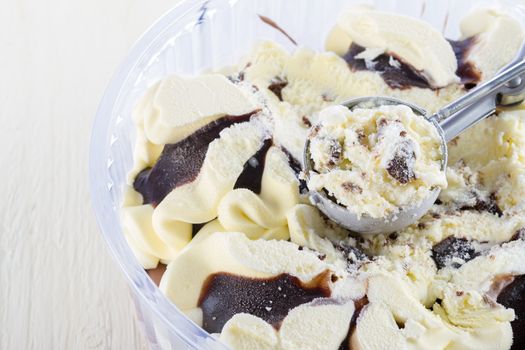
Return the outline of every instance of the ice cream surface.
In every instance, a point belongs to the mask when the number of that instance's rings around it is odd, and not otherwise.
[[[442,172],[439,136],[426,120],[405,107],[349,110],[337,104],[358,96],[391,96],[410,102],[432,113],[465,93],[471,87],[488,78],[513,58],[524,36],[519,21],[493,9],[479,9],[463,20],[460,39],[448,40],[428,24],[418,20],[361,6],[342,12],[327,37],[325,52],[299,47],[291,53],[269,40],[261,42],[232,69],[192,77],[170,76],[151,86],[138,103],[133,116],[137,132],[133,167],[130,172],[122,208],[122,225],[127,241],[143,267],[159,280],[162,292],[191,319],[233,349],[524,349],[525,345],[525,154],[525,109],[522,105],[497,112],[450,142],[447,172]],[[417,223],[395,233],[364,236],[343,229],[322,215],[308,200],[308,187],[324,189],[354,211],[379,216],[425,197],[432,188],[442,188],[438,201]],[[311,155],[318,174],[305,184],[300,161],[310,129],[320,126],[311,140]]]
[[[446,187],[446,178],[443,166],[444,156],[441,145],[441,138],[436,128],[423,116],[416,114],[410,107],[402,105],[364,106],[357,105],[350,109],[344,106],[338,105],[323,109],[319,114],[319,124],[314,127],[309,139],[309,152],[313,165],[307,184],[310,190],[325,191],[341,205],[359,216],[366,215],[375,218],[385,218],[400,211],[417,205],[430,196],[433,191]]]
[[[458,65],[453,49],[441,33],[426,23],[412,17],[379,11],[367,6],[354,6],[342,13],[335,27],[330,34],[327,43],[327,48],[337,50],[342,47],[342,54],[346,53],[351,43],[361,46],[366,49],[359,55],[364,59],[372,61],[380,55],[386,53],[409,65],[426,79],[431,86],[436,88],[446,86],[457,81],[456,72]]]

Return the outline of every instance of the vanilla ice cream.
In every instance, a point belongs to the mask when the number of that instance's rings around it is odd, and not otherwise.
[[[370,7],[359,5],[350,8],[341,14],[336,25],[327,41],[327,49],[342,52],[338,49],[342,43],[346,44],[345,52],[353,43],[366,49],[361,54],[361,58],[372,61],[381,54],[386,53],[408,64],[416,71],[427,79],[432,87],[438,88],[457,82],[458,78],[455,73],[458,65],[452,48],[441,33],[426,23],[412,17],[374,10]]]
[[[320,52],[300,46],[291,52],[270,41],[259,42],[235,67],[194,77],[172,75],[152,85],[138,103],[132,116],[136,127],[136,144],[123,202],[121,221],[126,240],[142,265],[160,284],[161,291],[189,318],[234,350],[255,349],[289,350],[384,349],[503,349],[522,350],[525,346],[525,105],[498,111],[450,142],[447,170],[443,171],[439,135],[429,122],[404,105],[349,110],[337,104],[359,96],[389,96],[410,102],[432,113],[491,76],[512,59],[524,37],[521,24],[511,16],[493,9],[478,9],[462,21],[459,38],[446,38],[427,23],[416,19],[359,6],[334,15],[334,25],[326,39],[326,51]],[[309,189],[322,190],[356,213],[378,217],[420,202],[435,188],[442,189],[439,199],[419,221],[396,233],[363,236],[346,230],[330,220],[308,202]],[[309,135],[314,171],[307,184],[302,175],[303,148]]]

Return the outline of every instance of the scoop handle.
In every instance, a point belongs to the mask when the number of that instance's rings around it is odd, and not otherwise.
[[[442,128],[447,142],[453,139],[463,131],[473,125],[495,112],[497,105],[509,105],[519,103],[525,99],[525,62],[524,57],[525,49],[523,46],[515,60],[509,64],[494,77],[486,82],[475,87],[468,93],[451,103],[447,105],[430,117],[430,119],[434,119]]]

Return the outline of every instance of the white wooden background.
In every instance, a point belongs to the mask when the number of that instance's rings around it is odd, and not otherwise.
[[[179,0],[0,0],[0,349],[145,349],[146,343],[135,320],[134,310],[124,278],[112,260],[98,231],[91,208],[88,184],[88,149],[91,125],[99,99],[111,75],[134,41],[163,13]]]

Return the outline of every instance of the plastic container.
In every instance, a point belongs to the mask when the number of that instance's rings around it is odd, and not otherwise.
[[[402,13],[420,18],[431,23],[449,38],[458,38],[458,21],[474,6],[495,3],[490,1],[447,0],[358,1],[326,0],[192,0],[184,1],[167,13],[142,36],[125,59],[111,81],[100,103],[93,129],[90,154],[90,175],[93,204],[102,233],[116,260],[127,277],[134,299],[138,316],[152,349],[225,349],[227,348],[183,315],[157,288],[134,257],[123,236],[119,221],[119,211],[126,175],[132,164],[132,148],[134,137],[131,112],[138,99],[150,85],[169,74],[195,74],[207,69],[215,69],[235,63],[241,56],[248,53],[255,42],[261,39],[271,39],[292,50],[294,46],[287,38],[260,20],[258,14],[271,18],[287,31],[300,45],[322,50],[325,37],[341,9],[354,3],[368,3],[380,9]],[[524,14],[525,6],[517,0],[497,3],[501,8],[514,14]]]

